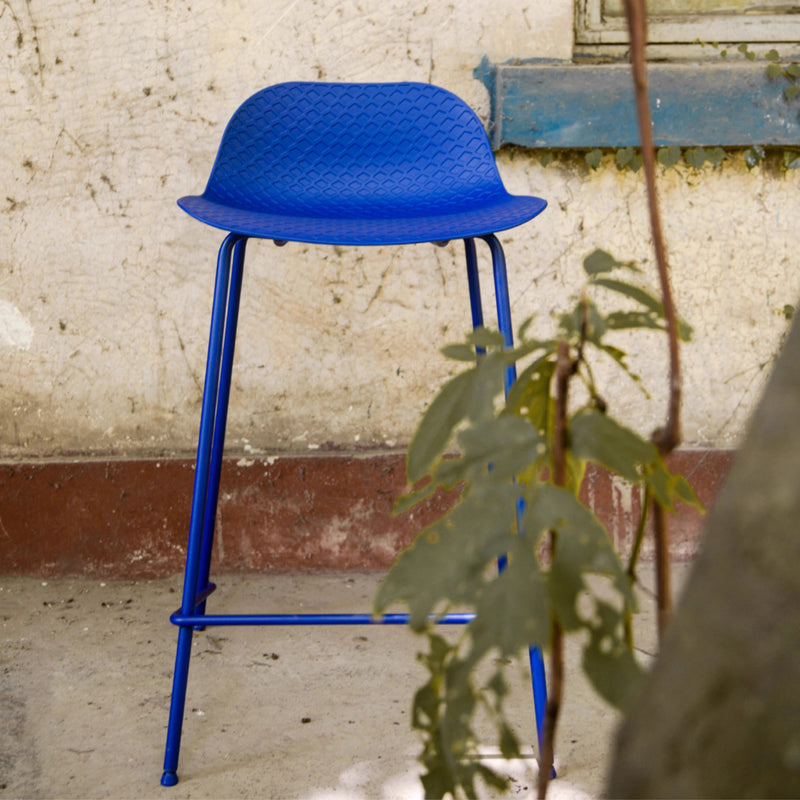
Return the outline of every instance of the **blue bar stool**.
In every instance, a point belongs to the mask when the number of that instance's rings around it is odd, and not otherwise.
[[[180,198],[179,206],[197,220],[227,232],[218,255],[182,601],[170,620],[179,629],[162,785],[176,785],[193,631],[210,626],[242,625],[405,624],[407,614],[390,614],[377,621],[369,614],[329,615],[209,614],[205,604],[216,586],[210,582],[210,567],[246,245],[249,238],[345,246],[398,245],[463,239],[473,326],[483,325],[475,239],[482,239],[490,249],[499,326],[509,347],[513,342],[504,253],[495,233],[520,225],[538,215],[547,205],[541,198],[509,195],[502,184],[488,140],[479,118],[463,101],[441,88],[419,83],[337,84],[292,82],[268,87],[246,100],[229,120],[204,194]],[[546,699],[545,675],[541,655],[534,646],[530,652],[537,733],[541,737]],[[472,619],[471,614],[450,614],[441,621],[460,625]],[[512,369],[506,376],[507,389],[516,377]]]

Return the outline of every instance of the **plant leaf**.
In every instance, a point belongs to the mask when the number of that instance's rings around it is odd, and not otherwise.
[[[430,497],[439,487],[435,480],[429,480],[425,485],[418,489],[400,495],[395,503],[392,512],[395,515],[403,514],[418,503]]]
[[[635,301],[658,314],[659,316],[663,316],[663,304],[659,299],[649,292],[639,286],[615,279],[604,277],[598,277],[593,280],[593,285],[598,285],[627,297]]]
[[[415,729],[430,729],[436,722],[438,718],[439,702],[439,697],[430,680],[416,692],[412,706],[412,724]]]
[[[800,152],[786,150],[788,151],[784,151],[782,160],[783,168],[788,170],[800,168]]]
[[[469,397],[476,382],[477,367],[456,376],[445,384],[426,411],[410,443],[407,458],[407,473],[409,481],[413,483],[425,476],[450,442],[454,429],[466,416]]]
[[[467,342],[477,347],[486,348],[503,348],[505,344],[503,336],[500,331],[491,329],[484,326],[480,326],[471,330],[467,336]]]
[[[588,276],[592,277],[602,273],[610,272],[618,268],[624,268],[636,272],[642,272],[633,262],[622,262],[606,251],[601,249],[597,249],[584,258],[583,265],[584,270]]]
[[[595,148],[586,153],[585,158],[586,163],[593,169],[597,169],[602,161],[602,152],[599,148]]]
[[[696,495],[690,483],[681,475],[675,475],[674,478],[673,490],[676,498],[680,500],[687,505],[693,506],[702,513],[706,511],[703,505]]]
[[[617,330],[645,328],[665,331],[666,325],[662,318],[651,312],[633,312],[613,312],[606,317],[606,324],[609,329]],[[684,342],[690,341],[693,334],[693,328],[684,321],[678,319],[678,336]]]
[[[628,297],[644,306],[649,310],[657,314],[660,318],[664,318],[663,304],[661,300],[646,290],[633,284],[609,278],[600,277],[593,280],[594,285],[599,285]],[[693,331],[692,326],[679,318],[678,325],[678,334],[682,341],[690,341]],[[647,322],[640,327],[654,327]],[[639,327],[635,325],[627,325],[624,327]],[[616,327],[610,323],[608,327]],[[618,312],[623,314],[626,312]]]
[[[675,500],[679,500],[694,507],[702,512],[704,509],[686,479],[679,475],[675,475],[670,472],[663,461],[659,456],[644,469],[644,478],[651,492],[660,505],[670,511],[675,511]]]
[[[423,764],[429,770],[421,775],[420,778],[426,798],[443,798],[449,794],[455,797],[456,791],[456,787],[450,772],[445,767],[442,758],[431,757],[424,760]]]
[[[755,52],[751,51],[746,43],[742,43],[738,45],[737,50],[745,56],[749,60],[753,61],[755,58]]]
[[[496,352],[483,355],[478,365],[457,375],[445,384],[424,414],[410,444],[407,457],[407,475],[410,483],[415,483],[432,470],[435,463],[441,457],[459,424],[466,419],[475,421],[492,417],[494,413],[494,399],[503,389],[503,374],[507,365],[507,357],[502,353]]]
[[[520,326],[517,333],[517,337],[519,341],[524,341],[526,338],[527,332],[530,327],[535,319],[535,315],[531,315],[524,320]]]
[[[642,468],[657,459],[657,452],[654,445],[606,415],[589,409],[580,412],[572,418],[569,429],[571,450],[575,456],[604,466],[632,483],[636,483],[642,480]]]
[[[413,544],[400,555],[379,586],[374,603],[375,613],[380,614],[397,601],[407,603],[410,614],[410,626],[417,631],[424,630],[440,601],[474,604],[484,589],[484,572],[487,566],[510,549],[517,537],[515,532],[518,489],[511,483],[487,482],[475,487],[468,487],[461,500],[449,513],[426,528],[418,535]]]
[[[621,148],[616,151],[616,161],[619,166],[623,167],[629,164],[634,155],[634,149],[630,146],[625,148]]]
[[[766,154],[764,148],[758,144],[747,149],[744,154],[746,166],[751,169],[759,165],[764,159]]]
[[[605,529],[595,515],[581,503],[572,492],[548,483],[531,485],[526,493],[526,505],[523,517],[523,527],[526,536],[533,534],[537,537],[547,530],[556,530],[557,540],[548,578],[550,598],[555,613],[565,630],[575,630],[584,625],[576,607],[578,596],[585,588],[583,577],[584,573],[604,574],[610,576],[613,584],[622,597],[626,607],[635,609],[636,601],[627,577]]]
[[[564,338],[577,338],[583,335],[588,341],[597,342],[601,340],[607,329],[606,320],[600,313],[595,304],[587,297],[583,297],[571,312],[561,315],[559,322]]]
[[[773,80],[783,75],[783,69],[779,64],[775,63],[771,63],[767,66],[766,73],[768,78]]]
[[[537,359],[524,370],[513,385],[506,401],[506,407],[509,412],[515,414],[524,414],[542,438],[546,437],[552,417],[553,405],[550,389],[552,378],[555,368],[555,361],[550,353]]]
[[[677,145],[669,145],[671,146],[659,148],[657,152],[657,159],[660,164],[666,168],[671,167],[679,161],[681,157],[681,148]]]
[[[704,147],[695,147],[693,148],[689,148],[684,151],[684,158],[694,169],[700,169],[706,161],[706,155]]]
[[[510,694],[510,688],[502,672],[498,668],[486,684],[486,688],[494,694],[498,701],[501,701]],[[494,705],[495,710],[500,711],[500,703]]]
[[[443,460],[436,470],[435,479],[447,488],[453,487],[462,481],[475,481],[483,477],[487,480],[509,480],[527,468],[536,457],[542,438],[536,428],[524,417],[508,414],[494,419],[476,423],[458,434],[458,441],[462,454],[457,458]]]
[[[723,148],[719,147],[715,147],[706,150],[706,159],[716,167],[719,167],[725,159],[725,152]]]
[[[440,352],[448,359],[467,362],[474,362],[476,359],[476,351],[474,347],[465,343],[458,343],[456,344],[451,344],[441,348]]]
[[[551,626],[547,582],[540,569],[532,541],[519,535],[509,553],[506,567],[487,587],[477,605],[476,616],[469,624],[468,628],[472,641],[472,646],[467,656],[467,662],[474,666],[490,650],[496,647],[501,656],[512,656],[533,643],[545,649],[549,646]]]
[[[596,601],[597,616],[594,625],[589,626],[590,638],[584,649],[582,661],[584,672],[600,695],[616,708],[624,710],[636,692],[644,676],[643,670],[639,665],[620,628],[621,615],[615,608],[602,601]]]
[[[613,312],[606,317],[606,323],[608,328],[614,330],[620,330],[636,328],[647,328],[659,330],[664,330],[665,326],[662,319],[658,315],[653,312],[631,311],[629,312]]]
[[[504,721],[500,723],[498,732],[499,736],[499,745],[502,756],[506,759],[516,759],[521,758],[521,754],[517,737],[510,725]]]
[[[626,361],[627,354],[623,351],[606,343],[593,344],[608,355],[618,364],[634,383],[638,386],[645,396],[649,398],[650,396],[643,384],[640,376],[632,371]]]

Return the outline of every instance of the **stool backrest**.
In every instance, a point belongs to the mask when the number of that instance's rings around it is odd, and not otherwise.
[[[268,87],[249,98],[236,111],[227,126],[203,197],[241,209],[300,216],[371,217],[458,212],[490,202],[493,197],[506,197],[486,133],[477,115],[461,99],[441,88],[421,83],[352,84],[295,82]]]

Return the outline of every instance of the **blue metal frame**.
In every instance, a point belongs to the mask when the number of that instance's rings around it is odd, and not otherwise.
[[[181,609],[181,615],[204,619],[205,601],[213,589],[207,582],[213,542],[213,526],[221,466],[236,326],[237,322],[246,237],[231,232],[223,241],[218,256],[200,426],[189,534]],[[197,621],[188,625],[180,623],[163,772],[161,783],[165,786],[175,785],[178,780],[176,772],[179,754],[192,641],[192,625],[208,624]],[[204,587],[200,589],[200,575],[204,576]]]
[[[232,232],[223,241],[218,256],[200,426],[185,575],[181,607],[169,618],[179,629],[163,772],[161,785],[172,786],[178,782],[177,769],[184,716],[193,631],[210,626],[279,625],[340,625],[407,624],[409,614],[388,614],[379,618],[366,614],[206,614],[206,602],[216,587],[210,580],[210,567],[238,318],[247,236]],[[487,243],[491,252],[498,321],[507,346],[514,346],[505,259],[500,241],[492,234],[479,237]],[[471,237],[464,240],[473,327],[484,325],[475,242]],[[530,653],[536,724],[540,748],[546,699],[546,684],[543,660],[538,649],[532,646]],[[475,617],[473,613],[452,613],[436,620],[440,624],[466,624]],[[513,366],[506,372],[506,392],[517,377]]]
[[[512,348],[514,344],[510,305],[510,297],[505,259],[501,244],[495,235],[484,237],[490,248],[492,257],[494,282],[498,321],[498,326],[504,338],[505,347]],[[538,745],[540,754],[542,750],[542,739],[544,728],[544,717],[547,700],[546,678],[542,654],[538,647],[532,646],[529,649],[529,660],[531,672]],[[505,390],[507,395],[517,376],[515,364],[507,368],[505,379]],[[520,534],[524,533],[521,522],[524,509],[524,501],[520,497],[517,509],[517,527]],[[500,563],[501,570],[505,565],[504,557]],[[551,778],[556,776],[551,766]]]

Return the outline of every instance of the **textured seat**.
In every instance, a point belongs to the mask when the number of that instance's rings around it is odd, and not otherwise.
[[[547,204],[540,198],[510,195],[503,186],[484,129],[474,112],[450,91],[424,84],[323,84],[293,83],[266,88],[247,100],[236,112],[227,128],[204,195],[182,198],[178,204],[192,216],[209,225],[253,237],[336,245],[403,244],[480,236],[517,226],[541,212]]]
[[[539,214],[547,205],[541,198],[509,195],[502,184],[486,134],[477,116],[463,101],[442,88],[418,83],[357,84],[287,83],[266,88],[246,100],[229,121],[203,195],[182,197],[178,204],[194,218],[227,232],[218,256],[181,608],[170,617],[179,630],[162,785],[176,784],[193,630],[213,625],[404,624],[406,614],[389,614],[377,621],[369,614],[209,614],[205,605],[215,587],[209,578],[246,244],[250,238],[332,245],[394,245],[463,239],[473,326],[484,324],[475,239],[485,240],[491,253],[498,324],[509,347],[513,342],[505,260],[496,232],[522,224]],[[530,649],[537,732],[541,735],[546,697],[544,670],[539,650]],[[449,614],[441,622],[462,624],[473,618],[471,614]],[[507,389],[516,377],[511,367],[506,374]]]

